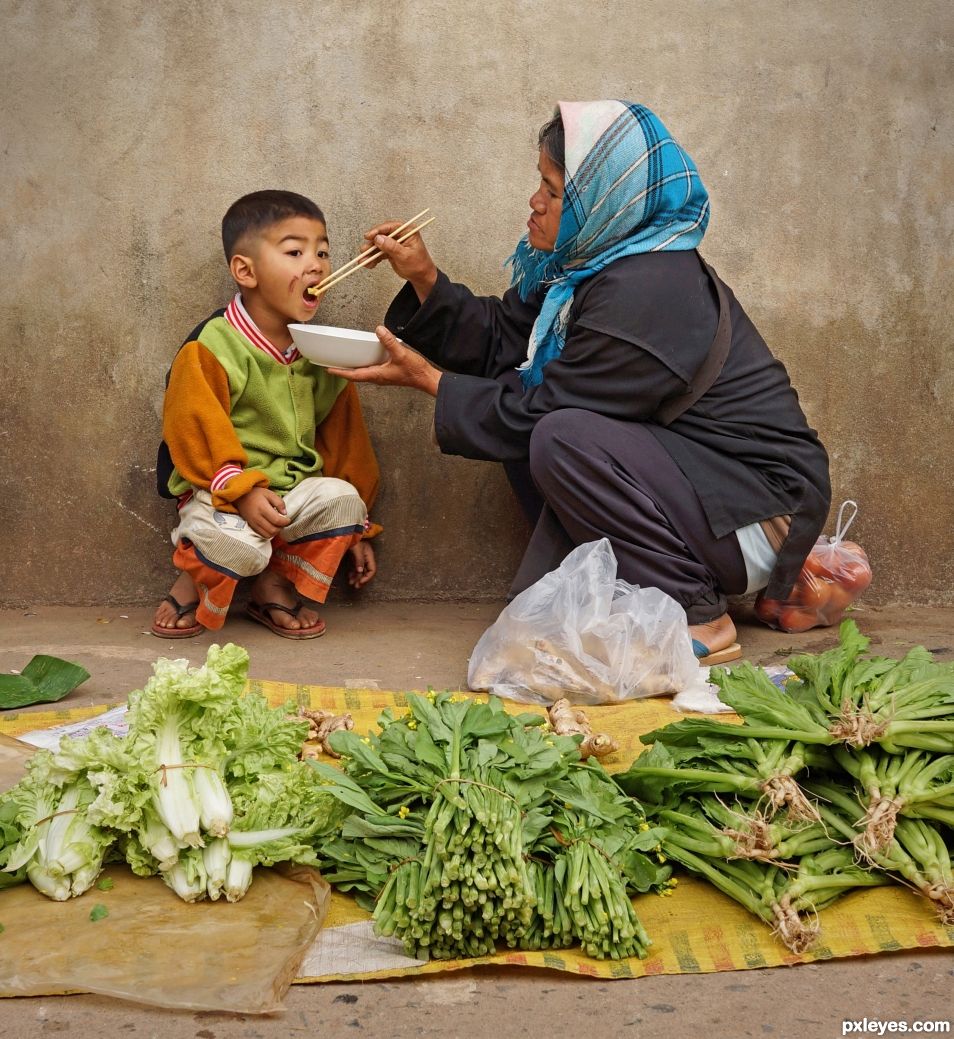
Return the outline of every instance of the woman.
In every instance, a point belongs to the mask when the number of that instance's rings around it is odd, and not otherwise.
[[[708,664],[741,656],[725,596],[764,589],[771,599],[787,596],[827,517],[830,498],[827,453],[806,421],[782,363],[775,359],[734,296],[696,252],[709,220],[708,197],[694,164],[653,113],[637,103],[563,103],[539,134],[539,186],[531,198],[528,231],[512,256],[513,284],[501,299],[477,297],[439,272],[418,236],[401,245],[387,236],[398,224],[384,222],[367,233],[407,284],[394,300],[378,333],[390,356],[382,366],[338,373],[355,381],[415,387],[435,397],[435,435],[443,452],[501,462],[535,529],[510,592],[515,595],[557,566],[574,546],[606,536],[614,548],[623,580],[662,589],[684,606],[696,654]]]

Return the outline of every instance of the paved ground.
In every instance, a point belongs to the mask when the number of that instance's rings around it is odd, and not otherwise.
[[[0,1000],[0,1036],[22,1039],[56,1036],[141,1036],[159,1039],[276,1039],[300,1035],[394,1037],[538,1036],[582,1033],[667,1039],[705,1032],[712,1039],[742,1039],[765,1036],[787,1039],[826,1039],[844,1034],[878,1034],[873,1020],[905,1022],[912,1034],[918,1020],[954,1021],[950,1007],[954,952],[928,951],[804,966],[697,976],[659,977],[605,984],[544,971],[485,969],[420,980],[292,987],[284,1014],[266,1019],[219,1014],[159,1011],[89,996]],[[243,619],[230,622],[222,635],[249,648],[253,677],[333,685],[377,683],[380,688],[465,688],[468,653],[501,604],[352,604],[342,601],[324,610],[329,633],[322,639],[302,644],[290,643]],[[212,637],[163,644],[147,633],[151,611],[138,607],[101,609],[45,608],[0,612],[0,672],[22,667],[35,652],[51,653],[84,663],[93,677],[67,701],[72,705],[120,701],[149,675],[149,663],[160,655],[186,656],[198,663]],[[856,612],[857,621],[886,654],[894,655],[920,642],[945,659],[954,659],[954,609],[867,609]],[[779,663],[792,651],[824,649],[835,640],[831,631],[789,637],[752,623],[741,613],[740,640],[754,663]],[[843,1025],[868,1018],[869,1032]]]

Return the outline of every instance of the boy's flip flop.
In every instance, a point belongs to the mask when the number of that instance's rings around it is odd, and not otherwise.
[[[738,659],[742,656],[741,646],[737,643],[718,651],[711,652],[705,644],[696,639],[692,639],[692,648],[701,665],[709,666]]]
[[[325,622],[320,619],[313,627],[306,628],[292,629],[278,625],[267,615],[269,610],[278,610],[296,618],[305,604],[300,600],[292,607],[272,602],[260,604],[253,602],[249,602],[246,609],[246,615],[251,619],[266,626],[277,635],[294,640],[312,639],[325,634]]]
[[[194,637],[206,630],[204,626],[198,622],[191,626],[181,628],[175,627],[162,627],[154,622],[151,627],[152,634],[159,638],[170,639],[177,639]],[[199,600],[186,604],[181,604],[170,593],[161,600],[172,605],[176,613],[177,620],[191,612],[195,612],[199,605]]]

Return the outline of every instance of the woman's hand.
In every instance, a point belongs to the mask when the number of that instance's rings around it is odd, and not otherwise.
[[[432,291],[437,279],[437,268],[430,256],[420,234],[415,234],[403,244],[388,236],[401,225],[396,221],[389,221],[375,226],[363,235],[366,241],[380,249],[396,273],[411,284],[422,303]],[[375,267],[381,261],[379,259],[368,265],[369,269]]]
[[[361,540],[354,545],[349,551],[352,558],[352,563],[348,577],[348,583],[352,588],[359,589],[372,580],[376,573],[376,563],[374,551],[369,541]]]
[[[427,361],[424,357],[401,342],[385,326],[378,326],[375,331],[380,341],[387,351],[389,358],[383,364],[353,369],[327,368],[330,374],[340,376],[353,382],[410,387],[436,396],[442,373]]]

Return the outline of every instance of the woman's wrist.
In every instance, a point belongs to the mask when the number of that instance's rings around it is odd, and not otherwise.
[[[432,265],[430,270],[420,276],[409,280],[417,296],[420,303],[423,304],[433,290],[437,280],[438,275],[438,271],[435,265]]]
[[[429,366],[429,370],[426,372],[425,377],[420,386],[423,391],[436,398],[438,391],[440,380],[443,373],[435,368]]]

